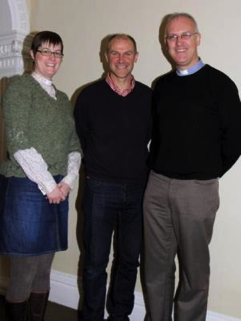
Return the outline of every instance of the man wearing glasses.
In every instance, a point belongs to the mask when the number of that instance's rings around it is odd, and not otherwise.
[[[170,321],[174,299],[175,321],[205,321],[206,317],[210,273],[209,258],[209,244],[211,240],[215,216],[219,206],[218,178],[222,177],[234,164],[240,156],[241,150],[241,105],[237,89],[233,81],[223,73],[204,63],[198,56],[197,48],[200,44],[201,36],[194,18],[187,13],[177,13],[165,17],[165,43],[168,53],[176,68],[171,72],[159,78],[156,83],[153,100],[154,125],[150,154],[150,165],[151,171],[144,199],[145,259],[145,278],[147,293],[147,310],[146,321]],[[174,297],[175,279],[175,258],[177,254],[179,261],[179,283],[178,288]]]

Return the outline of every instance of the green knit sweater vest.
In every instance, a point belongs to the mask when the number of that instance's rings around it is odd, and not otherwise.
[[[22,76],[16,76],[11,79],[3,98],[3,108],[7,145],[9,160],[0,166],[0,172],[7,177],[13,176],[22,177],[26,176],[22,169],[15,160],[13,154],[19,150],[24,150],[33,147],[41,154],[48,166],[48,169],[52,175],[67,175],[68,154],[75,151],[80,151],[79,141],[76,134],[70,103],[67,95],[60,91],[56,90],[57,101],[51,97],[47,93],[31,75],[24,75]]]

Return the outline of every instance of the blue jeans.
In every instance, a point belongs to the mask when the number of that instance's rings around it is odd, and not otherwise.
[[[84,220],[84,228],[85,258],[83,277],[84,298],[83,305],[83,316],[82,320],[89,321],[102,321],[104,316],[107,276],[106,269],[109,259],[112,236],[114,231],[114,256],[111,273],[110,284],[107,299],[107,310],[110,315],[111,320],[129,320],[128,315],[131,314],[134,304],[134,291],[136,280],[137,271],[139,264],[139,257],[142,240],[142,229],[143,225],[142,206],[143,196],[145,184],[121,184],[109,183],[94,179],[87,178],[83,202]]]

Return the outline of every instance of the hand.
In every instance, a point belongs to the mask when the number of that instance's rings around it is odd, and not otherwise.
[[[64,193],[62,191],[59,186],[56,186],[51,192],[47,194],[47,199],[48,199],[50,204],[58,204],[62,201],[64,201],[66,197]]]
[[[65,197],[65,199],[68,195],[71,189],[69,185],[66,183],[62,181],[62,182],[59,183],[58,186]]]

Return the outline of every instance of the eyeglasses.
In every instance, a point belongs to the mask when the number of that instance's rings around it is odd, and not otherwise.
[[[166,40],[170,42],[174,42],[175,41],[179,39],[177,38],[181,38],[183,40],[189,40],[193,35],[200,34],[197,32],[192,33],[190,32],[185,32],[179,35],[175,34],[167,35],[165,38]]]
[[[49,57],[53,55],[56,58],[62,58],[64,55],[60,52],[62,51],[52,51],[48,49],[40,49],[42,50],[38,50],[36,51],[40,53],[44,56],[48,56]]]

